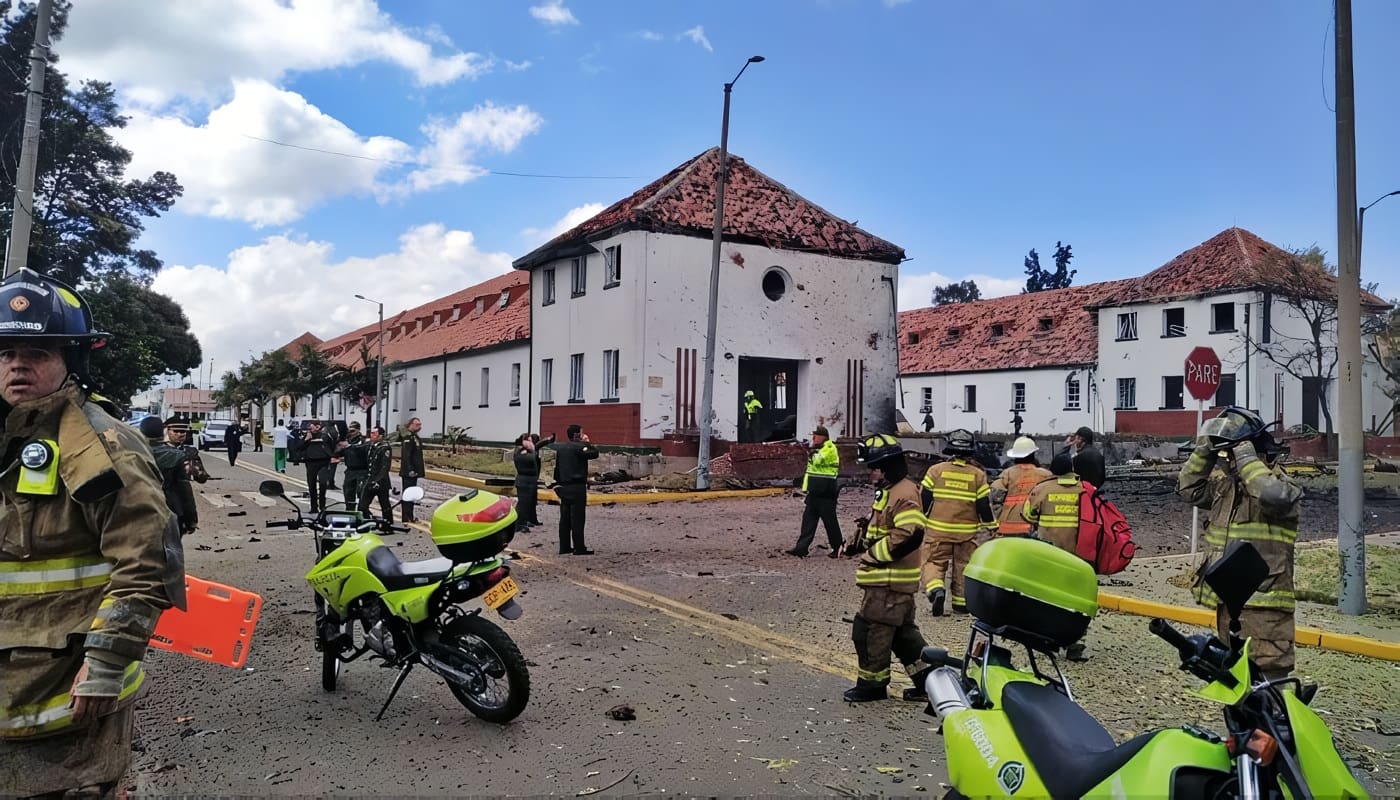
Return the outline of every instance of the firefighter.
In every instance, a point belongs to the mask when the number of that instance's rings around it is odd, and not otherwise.
[[[1083,491],[1083,483],[1079,475],[1073,471],[1073,455],[1068,451],[1063,451],[1052,460],[1050,469],[1051,477],[1035,485],[1022,505],[1021,514],[1026,524],[1032,527],[1039,537],[1070,553],[1076,553],[1080,518],[1080,498]]]
[[[843,541],[837,517],[837,506],[840,487],[838,478],[840,461],[838,450],[829,437],[828,428],[818,424],[812,434],[812,445],[801,489],[805,495],[805,506],[801,524],[799,539],[793,548],[784,552],[790,555],[805,557],[814,538],[818,521],[822,521],[830,548],[829,558],[837,558]]]
[[[919,588],[921,548],[925,534],[918,487],[907,478],[907,463],[901,446],[893,436],[875,435],[865,438],[857,448],[858,461],[868,467],[877,492],[863,537],[849,552],[865,552],[856,573],[856,585],[864,591],[861,608],[854,618],[852,634],[858,659],[858,683],[842,695],[850,703],[885,699],[890,678],[891,652],[897,657],[915,684],[902,695],[907,700],[925,700],[924,681],[929,669],[919,658],[925,642],[914,622],[914,598]]]
[[[970,459],[975,453],[975,441],[972,432],[960,429],[947,433],[944,453],[950,460],[933,465],[927,470],[921,483],[923,503],[929,532],[924,545],[925,562],[923,570],[924,588],[934,616],[942,616],[948,596],[945,576],[951,564],[951,609],[959,614],[966,611],[963,590],[963,572],[976,546],[975,538],[981,526],[996,532],[997,523],[991,507],[989,485],[984,470]]]
[[[165,608],[184,606],[184,568],[178,523],[168,509],[150,448],[140,431],[114,418],[115,408],[89,390],[88,357],[105,335],[94,330],[88,304],[68,286],[23,268],[0,282],[0,450],[7,462],[0,469],[0,616],[0,796],[63,794],[101,796],[115,792],[130,760],[134,704],[144,684],[143,659],[158,617]]]
[[[763,404],[757,399],[753,390],[746,390],[744,394],[745,432],[745,442],[757,442],[759,438],[759,431],[760,413],[763,409]]]
[[[1050,472],[1038,464],[1036,443],[1030,437],[1022,436],[1016,439],[1005,455],[1014,462],[1012,466],[1004,470],[990,486],[990,497],[994,508],[998,510],[998,535],[1024,535],[1030,532],[1031,527],[1022,516],[1023,507],[1032,487],[1051,476]]]
[[[1286,677],[1293,670],[1295,630],[1293,573],[1302,491],[1274,462],[1288,449],[1276,442],[1259,416],[1245,408],[1231,406],[1203,424],[1194,450],[1178,477],[1178,495],[1208,513],[1204,543],[1193,593],[1199,604],[1216,609],[1218,634],[1228,642],[1228,612],[1201,577],[1232,540],[1249,540],[1270,567],[1270,577],[1249,600],[1240,617],[1241,635],[1252,640],[1250,654],[1268,679]]]

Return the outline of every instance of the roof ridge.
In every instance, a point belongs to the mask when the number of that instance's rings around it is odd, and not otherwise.
[[[648,210],[669,194],[673,192],[683,179],[687,178],[700,162],[711,153],[719,149],[712,147],[695,156],[675,170],[675,177],[659,189],[648,198],[639,203],[635,207],[637,211]],[[743,161],[737,157],[733,158]]]
[[[1254,268],[1256,265],[1245,244],[1241,229],[1237,226],[1232,226],[1231,231],[1242,255],[1243,255],[1247,266]]]

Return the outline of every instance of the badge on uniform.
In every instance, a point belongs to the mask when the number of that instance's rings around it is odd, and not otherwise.
[[[21,467],[16,490],[18,494],[41,495],[53,495],[57,494],[59,448],[54,440],[34,440],[24,445],[21,450],[19,459]]]

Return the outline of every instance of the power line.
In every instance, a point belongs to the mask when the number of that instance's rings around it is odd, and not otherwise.
[[[428,171],[445,172],[461,172],[470,170],[470,167],[446,168],[429,166],[420,161],[412,161],[375,157],[296,144],[244,133],[243,137],[257,141],[284,147],[334,156],[395,165],[417,167]],[[640,180],[641,176],[566,175],[516,172],[484,169],[485,174],[501,176],[532,178],[578,180]]]

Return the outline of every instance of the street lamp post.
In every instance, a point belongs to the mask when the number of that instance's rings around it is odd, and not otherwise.
[[[1369,204],[1359,209],[1357,227],[1357,242],[1356,246],[1358,263],[1360,259],[1362,247],[1362,240],[1364,224],[1364,215],[1368,209],[1389,197],[1400,195],[1400,190],[1396,190],[1381,196]]]
[[[383,365],[384,327],[383,302],[372,300],[360,294],[355,294],[355,298],[368,302],[376,304],[378,308],[378,352],[376,368],[375,422],[376,426],[383,427],[383,401],[384,387],[382,377]]]
[[[727,166],[727,142],[731,93],[732,88],[749,64],[763,62],[764,56],[753,56],[748,59],[733,80],[725,84],[719,163],[716,181],[716,198],[707,320],[707,330],[701,407],[700,435],[696,481],[696,488],[701,491],[709,488],[710,441],[712,434],[714,366],[718,295],[722,241],[723,208]]]

